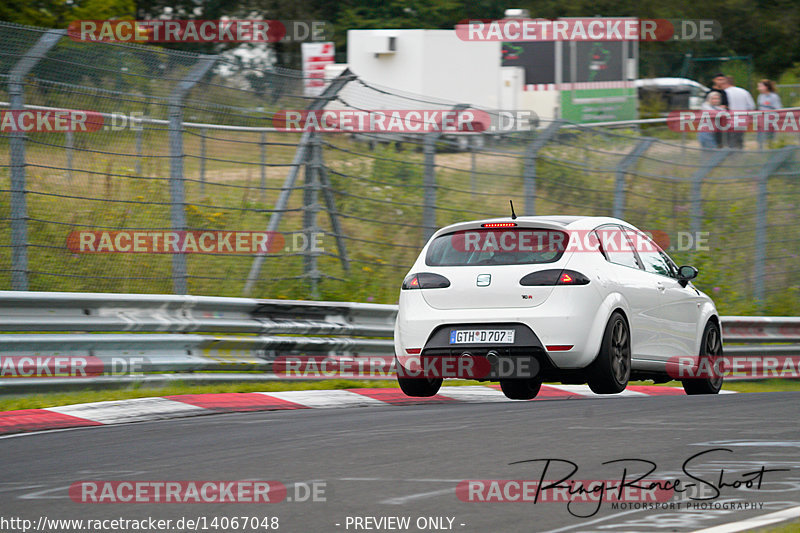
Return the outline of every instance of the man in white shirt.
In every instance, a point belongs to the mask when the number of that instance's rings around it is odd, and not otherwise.
[[[741,111],[751,111],[756,109],[755,103],[749,92],[742,88],[735,86],[733,78],[720,73],[715,76],[714,80],[717,85],[725,91],[728,102],[728,108],[730,112]],[[729,131],[727,136],[728,140],[727,146],[732,148],[743,149],[744,143],[744,131]]]

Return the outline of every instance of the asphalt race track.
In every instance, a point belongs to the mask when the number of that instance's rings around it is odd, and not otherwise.
[[[800,392],[696,397],[676,396],[612,398],[505,403],[441,404],[242,413],[14,435],[0,439],[0,516],[32,520],[33,525],[56,519],[173,519],[168,531],[266,531],[260,528],[211,527],[213,517],[278,517],[279,532],[378,531],[443,531],[484,532],[695,531],[800,506]],[[457,497],[456,486],[463,480],[539,480],[547,458],[553,459],[545,480],[565,476],[569,460],[579,468],[572,480],[619,479],[627,465],[629,477],[643,471],[645,459],[658,465],[648,479],[691,481],[682,466],[700,481],[683,496],[710,497],[721,476],[725,485],[755,479],[761,468],[786,470],[761,472],[761,487],[723,487],[719,496],[701,503],[707,508],[690,508],[675,495],[675,509],[612,509],[612,503],[529,502],[464,502]],[[78,481],[121,480],[253,480],[278,480],[287,487],[287,500],[272,504],[192,503],[76,503],[69,496],[69,486]],[[175,527],[175,521],[182,519],[205,520],[206,528]],[[309,501],[307,488],[318,488],[317,501]],[[387,517],[408,517],[408,527]],[[625,463],[601,464],[625,458]],[[2,531],[18,531],[6,525]]]

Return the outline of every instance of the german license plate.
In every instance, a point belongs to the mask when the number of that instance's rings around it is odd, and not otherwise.
[[[515,330],[511,329],[484,329],[482,330],[451,330],[449,344],[514,344]]]

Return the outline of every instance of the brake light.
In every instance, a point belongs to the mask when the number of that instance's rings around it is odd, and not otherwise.
[[[547,347],[546,345],[546,350],[550,352],[557,351],[568,351],[572,349],[574,345],[548,345]]]
[[[525,286],[543,286],[566,285],[585,285],[590,282],[589,278],[577,271],[565,269],[549,269],[531,273],[523,277],[520,281],[520,285]]]
[[[493,228],[512,227],[516,227],[517,225],[516,223],[510,222],[505,222],[503,223],[485,223],[481,225],[481,227],[488,228]]]
[[[448,279],[441,275],[433,273],[416,273],[408,276],[404,280],[401,288],[404,290],[423,289],[446,288],[450,286],[450,282]]]

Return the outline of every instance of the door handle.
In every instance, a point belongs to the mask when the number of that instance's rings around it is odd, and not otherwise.
[[[659,282],[657,282],[656,287],[657,285],[657,289],[661,292],[665,291],[665,287],[663,283]]]

